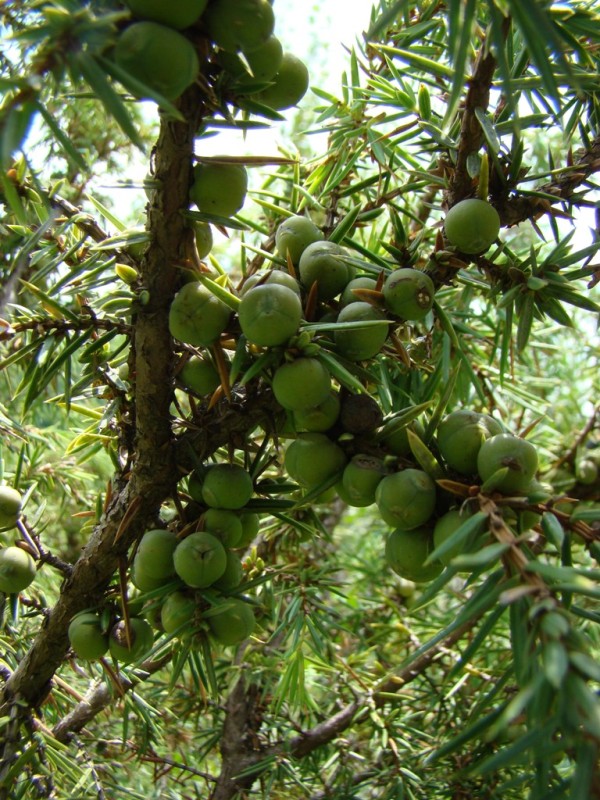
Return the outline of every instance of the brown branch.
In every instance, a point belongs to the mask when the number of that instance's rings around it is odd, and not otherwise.
[[[63,215],[69,219],[77,218],[74,223],[80,230],[97,243],[101,243],[111,236],[103,229],[91,215],[82,214],[81,209],[71,203],[67,200],[58,195],[48,195],[47,199],[50,204],[55,210],[60,211]]]
[[[83,331],[89,328],[96,330],[115,331],[124,335],[130,335],[132,331],[132,326],[126,323],[88,315],[83,315],[76,320],[58,319],[47,317],[41,317],[6,327],[0,327],[0,341],[7,341],[26,331],[34,331],[41,335],[43,333],[60,336],[70,331]]]
[[[247,386],[242,389],[233,387],[231,401],[223,398],[209,410],[204,406],[199,407],[195,416],[176,442],[176,461],[180,476],[186,473],[221,447],[227,445],[243,448],[248,432],[260,424],[268,431],[276,430],[275,422],[283,413],[270,388]]]
[[[447,206],[451,207],[458,202],[472,194],[472,179],[467,168],[468,158],[474,153],[478,152],[484,140],[483,132],[479,121],[476,116],[476,109],[480,109],[485,112],[489,106],[490,91],[497,63],[491,51],[485,53],[486,48],[482,45],[479,52],[472,76],[469,80],[469,87],[464,104],[456,163],[454,172],[450,179],[446,200]],[[507,34],[511,19],[505,18],[503,33]]]
[[[528,219],[535,219],[550,211],[553,205],[560,202],[569,202],[573,195],[592,175],[600,170],[600,135],[593,140],[589,149],[582,148],[576,154],[573,168],[566,169],[555,179],[537,187],[535,191],[545,196],[527,196],[514,194],[494,199],[494,204],[501,218],[502,226],[510,227]]]
[[[115,702],[114,694],[106,683],[100,683],[91,687],[79,703],[53,727],[52,734],[58,741],[65,742],[70,740],[73,735],[83,730],[95,717]],[[119,674],[119,688],[124,692],[128,691],[134,686],[124,674]]]
[[[139,679],[134,680],[120,672],[116,677],[117,685],[113,687],[106,683],[95,683],[88,690],[83,698],[75,705],[73,709],[55,724],[52,730],[52,734],[58,741],[65,742],[70,741],[74,734],[81,732],[96,716],[115,703],[115,689],[122,696],[133,689],[149,676],[163,668],[171,659],[171,653],[159,659],[142,662],[139,667]]]
[[[294,757],[301,757],[330,742],[351,725],[361,712],[369,710],[373,706],[380,708],[390,701],[390,694],[395,694],[422,674],[446,650],[451,647],[476,625],[479,620],[479,616],[468,620],[442,640],[424,652],[420,656],[377,686],[371,694],[362,696],[342,709],[337,714],[296,737],[290,742],[289,751]]]
[[[581,148],[575,157],[573,166],[563,171],[554,179],[536,187],[535,192],[543,196],[519,195],[517,189],[515,193],[494,193],[494,203],[504,227],[510,227],[528,219],[534,219],[550,211],[555,203],[569,200],[575,193],[592,175],[600,170],[600,137],[596,137],[588,148]],[[490,91],[496,66],[496,62],[490,51],[484,56],[485,48],[481,47],[465,100],[455,169],[450,179],[445,202],[448,208],[473,193],[473,183],[467,169],[468,157],[479,150],[484,140],[483,132],[475,113],[476,109],[486,110],[489,104]],[[508,34],[510,19],[505,18],[503,34]]]
[[[241,776],[243,772],[259,763],[265,756],[263,748],[259,747],[257,733],[262,722],[261,705],[261,697],[259,687],[254,683],[248,685],[243,675],[235,685],[227,699],[225,720],[221,740],[221,749],[222,761],[221,770],[210,796],[210,800],[230,800],[246,789],[250,789],[257,776],[256,772],[252,771],[248,774]]]
[[[141,279],[148,292],[149,303],[141,308],[134,325],[135,390],[135,458],[129,482],[117,477],[110,503],[64,585],[57,603],[50,611],[32,646],[6,683],[0,696],[0,716],[16,702],[22,702],[31,707],[37,707],[49,693],[53,675],[63,662],[68,646],[67,628],[72,617],[85,608],[101,603],[105,590],[130,546],[155,518],[163,501],[172,494],[177,478],[175,467],[170,411],[173,392],[171,373],[173,346],[168,327],[168,310],[179,279],[176,263],[183,258],[188,234],[181,211],[187,207],[194,139],[201,104],[194,88],[181,98],[180,104],[186,123],[163,119],[156,151],[156,187],[150,204],[149,219],[150,244],[141,265]],[[135,510],[125,527],[121,523],[130,508]]]
[[[262,720],[261,709],[261,697],[255,684],[247,687],[243,677],[238,681],[227,702],[227,712],[221,747],[222,759],[221,772],[209,800],[231,800],[244,790],[248,790],[272,760],[280,757],[304,758],[319,748],[331,743],[341,734],[360,721],[362,714],[368,712],[374,705],[380,708],[390,701],[390,695],[395,694],[419,676],[450,647],[462,638],[480,620],[478,616],[469,620],[434,645],[405,667],[380,684],[371,693],[363,693],[332,716],[287,741],[271,746],[260,746],[258,734]],[[265,768],[260,765],[264,760]]]

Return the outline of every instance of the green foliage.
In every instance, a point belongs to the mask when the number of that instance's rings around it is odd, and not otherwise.
[[[309,133],[326,133],[328,143],[319,150],[303,137],[297,152],[266,158],[203,154],[206,138],[228,128],[251,134],[282,119],[277,73],[258,72],[256,37],[266,44],[281,5],[248,0],[242,12],[263,23],[232,31],[230,2],[209,2],[209,14],[179,32],[193,53],[189,88],[162,93],[152,74],[134,75],[112,49],[137,18],[121,0],[4,3],[0,15],[7,46],[0,62],[0,433],[0,481],[21,506],[7,511],[0,552],[26,563],[28,585],[0,594],[0,798],[284,798],[595,798],[599,785],[600,409],[598,405],[598,237],[595,232],[599,167],[597,3],[525,0],[379,0],[372,9],[370,30],[350,50],[338,97],[311,84],[317,107],[299,117]],[[473,198],[495,209],[486,247],[463,245],[443,227],[448,211]],[[443,432],[450,415],[472,422],[467,452],[452,452]],[[131,186],[131,207],[124,212],[93,178],[106,172]],[[418,475],[427,495],[401,503],[392,488]],[[388,297],[399,277],[409,281],[411,313]],[[511,442],[483,466],[477,455],[496,438]],[[77,642],[75,618],[93,628],[94,641]],[[209,226],[208,249],[196,249],[197,223]],[[200,390],[188,376],[194,363],[208,368]],[[199,197],[202,174],[219,202]],[[136,164],[147,169],[143,183],[128,176]],[[526,476],[510,481],[526,451]],[[222,182],[234,175],[235,198]]]

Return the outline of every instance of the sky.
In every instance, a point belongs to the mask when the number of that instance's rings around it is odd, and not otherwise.
[[[328,71],[322,76],[321,87],[330,91],[339,86],[339,75],[346,65],[348,57],[343,45],[351,46],[357,36],[369,27],[370,13],[374,0],[314,0],[312,11],[308,3],[289,2],[291,0],[276,0],[274,6],[276,17],[275,32],[286,48],[304,60],[308,60],[311,52],[312,41],[316,39],[320,55],[326,54]]]
[[[344,46],[351,48],[363,31],[368,30],[373,0],[313,0],[312,6],[309,2],[293,2],[289,0],[275,0],[275,34],[281,41],[285,50],[290,52],[304,61],[312,72],[311,80],[314,85],[335,95],[340,96],[342,74],[349,62],[348,52]],[[244,137],[241,133],[222,130],[215,136],[197,143],[197,155],[277,156],[282,123],[274,123],[268,130],[250,131]],[[111,179],[109,189],[118,209],[131,208],[131,189],[117,189]],[[127,176],[141,183],[147,171],[146,165],[140,162]],[[326,142],[319,143],[316,137],[311,137],[311,143],[317,149],[326,147]],[[107,188],[101,179],[96,183],[104,195]],[[288,119],[294,114],[294,108],[281,113]],[[154,114],[154,106],[148,103],[149,114]]]
[[[312,84],[335,95],[340,96],[341,77],[349,62],[348,48],[352,47],[358,36],[368,29],[372,6],[375,0],[315,0],[311,2],[292,2],[288,0],[275,0],[273,7],[275,11],[275,34],[283,44],[284,50],[292,53],[304,61],[311,72]],[[273,143],[277,141],[277,122],[270,131],[263,134],[256,132],[244,142],[242,136],[237,137],[243,154],[266,155],[273,152]],[[281,113],[288,118],[295,112],[291,109]],[[225,144],[225,139],[221,138],[214,153]],[[211,143],[206,153],[213,149]]]
[[[284,49],[305,61],[311,73],[311,84],[340,97],[342,74],[349,64],[349,50],[369,27],[372,7],[378,0],[314,0],[306,2],[293,2],[289,0],[274,0],[275,34],[282,42]],[[197,141],[196,155],[279,156],[278,144],[285,135],[286,124],[274,122],[269,129],[249,131],[245,136],[241,133],[222,129],[214,137]],[[580,215],[582,223],[578,235],[583,247],[590,241],[590,230],[594,225],[593,208]],[[131,209],[131,189],[115,189],[115,183],[111,181],[111,193],[118,209]],[[326,134],[310,137],[311,149],[319,154],[327,150]],[[129,175],[135,181],[143,181],[148,166],[140,161]],[[280,112],[289,120],[295,112],[295,108]],[[307,97],[300,103],[301,107],[311,101],[310,88]],[[148,104],[150,114],[155,113],[153,104]],[[100,179],[98,185],[104,195],[105,190]],[[141,195],[140,210],[145,202],[145,197]]]

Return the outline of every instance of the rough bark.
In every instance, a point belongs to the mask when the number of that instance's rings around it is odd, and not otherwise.
[[[244,790],[250,789],[257,776],[254,772],[248,775],[241,775],[245,770],[254,766],[264,757],[263,750],[259,745],[257,735],[262,719],[260,711],[260,689],[255,683],[248,684],[243,675],[231,691],[226,704],[226,715],[221,742],[222,769],[210,796],[210,800],[230,800]]]
[[[469,81],[469,88],[466,96],[461,125],[458,149],[455,168],[450,180],[446,200],[447,206],[451,207],[458,202],[472,194],[473,186],[472,179],[467,168],[468,157],[472,154],[478,152],[484,140],[483,131],[475,113],[478,108],[485,112],[489,106],[490,91],[496,67],[496,61],[491,52],[486,53],[482,46],[479,53],[472,76]]]
[[[151,240],[141,266],[141,280],[147,301],[139,306],[133,328],[133,346],[135,374],[135,452],[130,476],[119,476],[114,484],[112,498],[62,589],[59,600],[49,613],[31,648],[4,686],[1,694],[0,715],[6,712],[11,702],[20,701],[31,707],[38,707],[51,688],[52,677],[61,664],[68,647],[67,628],[72,617],[78,612],[101,602],[105,589],[118,568],[119,560],[155,517],[163,501],[173,492],[177,478],[170,411],[173,393],[172,369],[173,346],[168,327],[168,309],[179,280],[177,265],[185,256],[187,230],[182,211],[187,208],[195,132],[201,105],[195,88],[182,97],[180,104],[186,121],[162,119],[155,160],[155,176],[158,182],[149,206],[148,224]]]

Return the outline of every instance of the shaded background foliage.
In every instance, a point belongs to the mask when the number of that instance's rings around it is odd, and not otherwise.
[[[243,275],[274,263],[274,229],[288,213],[309,213],[330,239],[343,243],[363,270],[416,265],[437,283],[435,310],[425,324],[401,326],[391,347],[357,375],[377,396],[384,413],[425,420],[424,443],[436,454],[434,427],[445,412],[462,406],[494,413],[510,430],[529,434],[540,455],[540,479],[550,487],[538,496],[510,500],[455,484],[450,489],[476,502],[490,520],[490,546],[448,568],[432,584],[415,586],[392,573],[382,555],[388,529],[373,509],[347,509],[338,499],[270,510],[245,558],[245,588],[256,605],[257,631],[241,648],[193,651],[160,636],[148,660],[130,667],[77,661],[67,647],[66,630],[71,614],[101,600],[117,604],[130,545],[156,520],[177,521],[186,479],[174,493],[175,459],[170,438],[194,439],[200,461],[235,450],[257,469],[266,449],[280,445],[268,432],[278,409],[258,390],[208,408],[172,381],[184,351],[165,336],[166,310],[179,281],[175,264],[184,262],[188,175],[175,170],[162,189],[149,182],[147,218],[142,225],[111,206],[111,197],[88,192],[93,173],[127,171],[139,146],[158,175],[201,154],[206,136],[245,121],[231,96],[209,110],[198,88],[178,102],[184,123],[161,114],[159,131],[107,74],[104,51],[127,16],[119,3],[6,3],[1,10],[8,38],[2,62],[2,198],[0,286],[2,352],[0,421],[4,480],[27,494],[23,530],[41,554],[39,576],[24,594],[3,599],[0,797],[43,797],[586,798],[599,796],[598,481],[581,482],[577,465],[598,447],[597,233],[598,107],[598,3],[380,1],[373,9],[371,28],[350,52],[337,95],[313,85],[315,114],[304,111],[277,158],[249,158],[255,191],[214,251],[212,265],[235,286]],[[441,226],[447,209],[489,179],[489,197],[503,220],[500,242],[470,259],[448,247]],[[529,536],[506,524],[499,510],[507,506],[543,515]],[[329,134],[325,153],[298,139],[301,128]],[[136,268],[142,280],[130,286],[121,281],[116,263]],[[144,346],[152,346],[152,361],[132,381],[125,368],[141,369]],[[338,359],[336,377],[354,386],[357,377]],[[180,153],[172,131],[186,134]],[[159,409],[149,400],[160,386]]]

